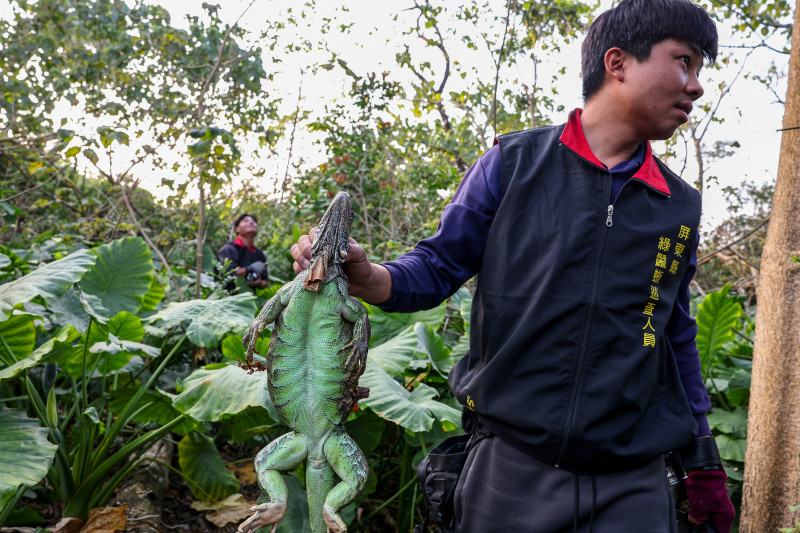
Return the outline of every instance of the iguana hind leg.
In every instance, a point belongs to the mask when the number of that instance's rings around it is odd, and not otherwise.
[[[323,509],[323,514],[325,522],[332,533],[346,533],[346,525],[339,514],[340,509],[351,502],[361,494],[366,484],[369,471],[367,462],[363,454],[351,437],[346,434],[342,426],[338,426],[336,430],[325,441],[323,451],[329,463],[341,481],[328,492]]]
[[[290,432],[273,441],[260,451],[255,460],[255,468],[260,486],[267,494],[269,501],[251,508],[255,514],[239,526],[237,533],[250,533],[262,528],[272,525],[271,531],[275,530],[277,524],[286,514],[288,495],[287,487],[279,472],[293,469],[308,456],[308,446],[305,437],[296,432]]]

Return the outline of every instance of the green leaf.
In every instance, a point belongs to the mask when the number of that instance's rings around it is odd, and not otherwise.
[[[150,317],[150,321],[155,322],[160,320],[164,322],[166,326],[176,325],[184,321],[190,321],[186,331],[191,342],[198,346],[216,346],[227,333],[243,335],[249,328],[256,310],[255,303],[256,297],[251,293],[245,293],[216,300],[194,300],[172,303],[165,309]]]
[[[135,313],[139,311],[150,288],[154,274],[152,260],[148,245],[139,237],[125,237],[91,250],[97,257],[97,261],[93,269],[84,276],[79,285],[96,317],[101,318],[108,318],[124,311]]]
[[[78,154],[81,150],[80,147],[74,146],[70,148],[65,152],[65,157],[73,157]]]
[[[292,476],[284,475],[283,479],[287,486],[288,492],[288,496],[287,511],[285,516],[278,524],[275,533],[312,533],[310,522],[306,492],[297,478]]]
[[[223,365],[220,367],[195,370],[183,383],[183,391],[175,399],[174,404],[175,408],[199,421],[216,421],[224,416],[239,413],[251,406],[265,407],[273,420],[279,420],[279,416],[270,399],[267,387],[268,377],[266,372],[255,372],[251,375],[234,365]]]
[[[202,140],[188,146],[188,151],[190,155],[195,157],[200,155],[207,154],[210,150],[212,140],[206,139],[208,140]]]
[[[186,435],[178,444],[179,462],[185,481],[195,498],[202,501],[219,501],[239,491],[239,483],[235,476],[226,468],[212,438],[196,432]]]
[[[144,328],[139,317],[126,311],[122,311],[108,321],[107,327],[110,333],[116,336],[119,340],[126,341],[139,342],[144,338],[145,332]]]
[[[386,313],[374,306],[370,306],[370,311],[369,316],[371,328],[371,333],[370,346],[378,346],[395,336],[408,327],[418,322],[421,322],[436,330],[444,319],[446,311],[446,305],[444,302],[439,306],[432,309],[408,314],[400,313]]]
[[[743,463],[745,459],[746,439],[731,437],[725,434],[715,436],[721,458],[728,461],[734,461]]]
[[[36,332],[34,324],[34,315],[32,315],[15,311],[8,320],[0,323],[0,361],[5,360],[12,362],[28,357],[32,352],[35,346],[36,338]],[[7,353],[10,349],[11,354]]]
[[[134,355],[150,358],[155,358],[161,355],[161,351],[158,347],[136,342],[117,339],[114,335],[109,335],[109,342],[97,342],[89,349],[89,353],[93,356],[98,353],[101,358],[101,360],[97,367],[98,372],[102,374],[107,374],[120,370],[126,366]],[[91,357],[92,365],[88,368],[94,368],[94,363],[95,357]]]
[[[418,342],[418,337],[413,327],[408,327],[403,331],[380,345],[369,349],[368,358],[391,376],[395,376],[406,369],[414,357]]]
[[[80,337],[80,333],[71,326],[67,325],[57,332],[55,336],[40,346],[31,354],[27,357],[8,367],[0,370],[0,383],[14,378],[25,370],[34,366],[44,359],[49,360],[65,350],[71,350],[72,346],[72,342]]]
[[[43,525],[47,524],[47,520],[32,507],[28,506],[20,508],[16,508],[12,510],[5,524],[7,526],[24,526]],[[43,529],[38,529],[33,532],[48,531]]]
[[[221,344],[221,350],[224,357],[234,363],[245,360],[246,352],[241,335],[228,335],[223,340]],[[266,328],[263,333],[263,337],[259,337],[256,341],[255,353],[266,355],[270,339],[270,332]],[[263,364],[265,362],[262,356],[260,359]],[[253,357],[258,358],[258,356]]]
[[[732,411],[726,411],[719,409],[709,413],[707,417],[710,427],[720,432],[736,438],[746,438],[747,434],[747,420],[748,412],[746,408],[739,407]]]
[[[368,360],[366,369],[359,381],[360,385],[370,388],[369,397],[359,402],[366,405],[384,419],[394,422],[410,431],[417,432],[430,430],[435,418],[441,421],[445,429],[457,427],[460,423],[461,413],[457,410],[433,399],[438,395],[436,390],[421,383],[412,393],[407,390],[376,364]]]
[[[164,289],[154,275],[150,288],[144,297],[140,311],[149,311],[154,310],[163,299],[165,295]]]
[[[83,307],[79,296],[74,287],[70,287],[62,296],[56,298],[52,298],[47,301],[47,307],[53,314],[52,321],[58,324],[70,324],[82,333],[85,333],[89,324],[90,316]]]
[[[155,423],[162,427],[182,414],[173,406],[173,400],[175,396],[158,389],[152,389],[144,392],[134,410],[135,414],[133,419],[141,424]],[[108,406],[109,410],[116,415],[120,415],[128,403],[138,392],[138,386],[129,386],[111,391],[111,400]],[[170,431],[180,435],[185,435],[191,431],[200,429],[200,424],[193,420],[186,418]]]
[[[32,272],[18,279],[0,286],[0,321],[6,320],[10,315],[14,305],[27,302],[40,295],[47,300],[61,296],[74,284],[79,281],[96,262],[96,257],[87,250],[80,250],[61,259],[47,264]]]
[[[727,296],[731,287],[727,285],[717,292],[709,293],[699,306],[696,319],[698,327],[697,340],[697,345],[703,370],[703,376],[707,375],[709,369],[723,353],[724,345],[734,339],[735,335],[733,329],[741,315],[742,309],[738,301]]]
[[[354,440],[366,457],[371,457],[373,453],[381,443],[383,432],[386,422],[370,409],[363,409],[351,415],[344,425],[346,431]]]
[[[462,318],[468,326],[471,316],[472,303],[473,299],[471,298],[466,298],[462,299],[460,306],[460,314]]]
[[[266,436],[267,430],[279,423],[277,419],[273,419],[267,410],[261,407],[252,406],[239,413],[223,417],[219,423],[220,432],[225,438],[237,443],[245,443],[260,435]]]
[[[86,352],[86,369],[90,372],[96,368],[99,373],[104,375],[120,370],[126,366],[134,355],[139,355],[143,357],[155,358],[161,356],[161,350],[154,346],[140,343],[145,334],[140,318],[126,311],[123,311],[110,319],[108,324],[104,325],[94,322],[88,336],[84,335],[82,343],[74,347],[71,351],[63,353],[58,362],[69,375],[75,378],[83,377],[84,371],[84,352]]]
[[[444,339],[429,327],[421,323],[417,323],[414,328],[416,333],[418,342],[417,346],[417,350],[427,355],[432,365],[440,375],[446,378],[450,370],[458,360],[452,357],[450,349],[444,345]]]
[[[83,152],[84,156],[88,159],[95,165],[97,164],[99,160],[98,156],[94,150],[90,148],[87,148],[83,150]]]
[[[95,425],[98,426],[98,430],[100,434],[105,434],[105,425],[94,406],[92,406],[88,408],[82,413]]]
[[[40,482],[46,475],[58,447],[47,440],[49,430],[40,426],[39,421],[28,418],[23,410],[10,410],[0,408],[0,510],[13,497],[19,485],[31,486]]]

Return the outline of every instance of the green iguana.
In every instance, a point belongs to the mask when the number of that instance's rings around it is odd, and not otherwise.
[[[294,430],[269,443],[255,458],[255,467],[259,482],[270,501],[251,508],[254,514],[239,526],[238,533],[249,533],[272,524],[272,533],[287,511],[287,488],[278,471],[292,469],[306,459],[306,484],[311,528],[313,533],[346,532],[346,525],[339,514],[340,509],[352,501],[362,492],[368,478],[368,466],[363,454],[351,437],[346,434],[342,424],[359,400],[366,397],[369,390],[358,386],[358,379],[365,369],[370,329],[367,311],[349,292],[349,282],[342,269],[348,250],[348,240],[353,214],[349,194],[339,192],[322,218],[314,238],[310,266],[285,285],[265,305],[244,337],[247,352],[245,370],[264,370],[264,365],[252,365],[252,356],[256,340],[268,323],[275,322],[267,355],[268,387],[272,402],[285,423]]]

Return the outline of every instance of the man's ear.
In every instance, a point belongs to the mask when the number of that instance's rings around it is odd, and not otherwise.
[[[625,63],[629,58],[630,56],[618,47],[612,47],[604,54],[604,62],[606,74],[611,76],[619,82],[624,82],[625,67]]]

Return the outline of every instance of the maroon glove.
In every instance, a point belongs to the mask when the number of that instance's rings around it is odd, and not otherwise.
[[[728,496],[726,485],[727,476],[722,468],[718,470],[698,470],[690,472],[686,481],[686,489],[689,502],[689,517],[700,522],[710,521],[719,533],[730,533],[731,525],[735,515],[734,507]]]

